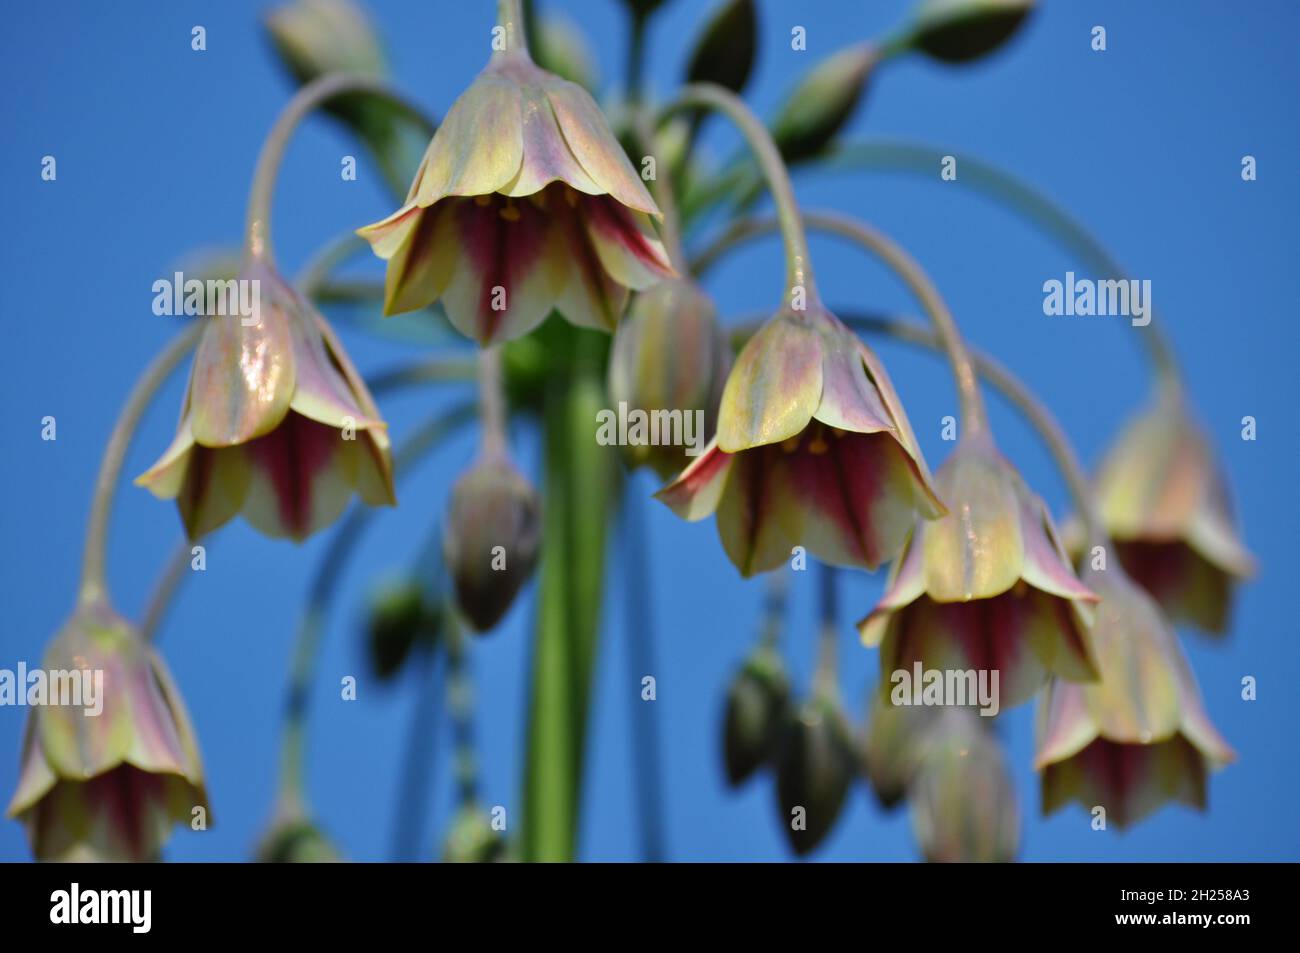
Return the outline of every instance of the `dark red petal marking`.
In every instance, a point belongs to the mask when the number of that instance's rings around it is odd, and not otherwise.
[[[478,315],[486,332],[483,337],[487,340],[494,338],[504,317],[508,312],[515,291],[541,259],[547,231],[547,220],[544,212],[528,199],[515,200],[494,193],[482,204],[476,199],[461,200],[456,208],[457,224],[466,254],[476,276],[480,281]],[[505,288],[505,310],[493,309],[494,287]]]
[[[340,439],[340,431],[291,411],[274,431],[251,442],[248,446],[252,462],[267,474],[274,490],[281,520],[295,538],[307,536],[310,527],[314,475],[328,465]]]

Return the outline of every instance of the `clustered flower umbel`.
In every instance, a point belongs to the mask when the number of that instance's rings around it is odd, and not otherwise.
[[[1130,823],[1170,798],[1202,805],[1206,771],[1234,757],[1205,714],[1189,667],[1156,602],[1117,567],[1077,578],[1045,508],[981,427],[965,438],[932,479],[899,397],[879,359],[808,290],[802,306],[784,305],[748,342],[728,373],[710,305],[699,289],[676,277],[653,223],[661,213],[588,93],[533,64],[523,43],[510,42],[457,100],[432,139],[402,208],[359,232],[387,264],[384,313],[412,311],[440,301],[454,327],[484,347],[526,335],[554,309],[575,325],[615,331],[632,292],[647,291],[645,315],[611,374],[623,386],[657,394],[686,393],[713,413],[719,379],[725,374],[713,440],[658,496],[688,521],[715,514],[723,549],[744,577],[776,569],[800,546],[827,564],[872,569],[893,561],[886,594],[860,625],[864,643],[881,646],[881,666],[999,670],[1008,708],[1043,688],[1038,757],[1047,811],[1072,798],[1108,805],[1119,824]],[[251,325],[235,317],[210,321],[199,343],[174,442],[138,481],[159,497],[175,499],[190,537],[208,534],[240,513],[266,535],[300,540],[336,520],[354,491],[369,504],[395,504],[387,429],[372,398],[326,321],[260,256],[252,255],[241,277],[262,283],[262,309]],[[26,822],[39,859],[153,859],[172,825],[207,803],[197,746],[179,694],[159,657],[101,600],[89,600],[50,646],[50,667],[103,669],[108,674],[102,722],[58,709],[40,710],[27,725],[22,774],[8,811]],[[1211,628],[1221,628],[1229,580],[1248,574],[1253,564],[1235,534],[1221,479],[1181,403],[1166,403],[1137,424],[1102,472],[1101,506],[1128,568],[1167,608]],[[954,711],[906,718],[927,744],[902,743],[909,733],[881,718],[871,762],[878,791],[891,804],[909,790],[925,854],[939,860],[1014,855],[1015,813],[1002,755],[973,714]],[[494,457],[460,481],[445,546],[474,625],[493,626],[533,567],[538,509],[530,487],[505,459]],[[472,525],[496,518],[524,554],[502,605],[488,594],[479,547],[466,545]],[[683,357],[688,376],[655,381],[635,350],[649,348],[667,366],[675,329],[696,352]],[[994,792],[981,819],[950,796],[955,780]],[[1172,550],[1182,555],[1177,579],[1159,569]],[[1187,577],[1217,584],[1206,601]],[[732,767],[740,778],[753,769],[751,757]]]

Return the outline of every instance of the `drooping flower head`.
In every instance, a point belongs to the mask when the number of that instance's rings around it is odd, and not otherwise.
[[[1213,726],[1202,705],[1195,679],[1176,639],[1153,599],[1113,564],[1107,570],[1086,572],[1084,581],[1101,596],[1089,638],[1095,650],[1100,679],[1090,684],[1075,684],[1056,679],[1050,683],[1039,708],[1036,768],[1042,772],[1043,811],[1050,814],[1073,798],[1086,807],[1104,806],[1107,819],[1122,827],[1135,823],[1170,799],[1201,808],[1205,806],[1207,773],[1235,759],[1235,754]]]
[[[25,823],[35,858],[44,861],[155,861],[174,824],[191,821],[195,807],[207,812],[207,799],[196,741],[183,702],[162,660],[127,623],[100,601],[79,608],[52,642],[42,663],[46,672],[70,673],[97,696],[92,706],[47,704],[34,708],[25,730],[20,777],[7,814]]]
[[[657,495],[680,516],[693,522],[717,512],[718,531],[727,554],[744,576],[770,570],[789,558],[795,545],[830,565],[875,568],[899,552],[916,517],[935,518],[945,511],[930,484],[929,472],[898,397],[882,364],[837,318],[812,299],[806,311],[782,310],[749,340],[728,377],[719,413],[717,435],[697,460]]]
[[[998,673],[999,704],[1005,708],[1023,702],[1041,688],[1049,672],[1074,681],[1097,677],[1086,635],[1089,620],[1086,606],[1097,598],[1078,580],[1063,550],[1043,501],[1031,492],[1013,466],[998,452],[986,430],[963,439],[935,476],[938,491],[950,511],[937,521],[918,520],[904,552],[894,565],[883,598],[858,627],[865,645],[880,645],[884,679],[919,662],[924,669],[989,671]]]
[[[1102,517],[1127,573],[1153,595],[1173,621],[1187,621],[1216,634],[1226,629],[1234,584],[1253,575],[1256,563],[1239,538],[1226,480],[1208,441],[1180,394],[1163,393],[1154,405],[1131,423],[1102,465],[1096,490]]]
[[[196,351],[176,438],[156,463],[135,481],[162,499],[176,499],[187,534],[196,539],[240,514],[266,535],[301,540],[336,520],[355,490],[369,505],[394,505],[390,448],[386,427],[364,383],[325,320],[265,262],[251,257],[239,278],[258,283],[260,305],[255,316],[226,315],[209,317]]]
[[[387,265],[385,314],[416,310],[440,299],[454,327],[485,346],[525,335],[554,309],[576,325],[611,331],[617,326],[630,289],[643,290],[673,272],[651,219],[661,214],[593,99],[582,87],[543,70],[531,60],[522,39],[509,35],[507,47],[494,53],[488,65],[452,107],[431,142],[403,206],[387,218],[359,230]]]

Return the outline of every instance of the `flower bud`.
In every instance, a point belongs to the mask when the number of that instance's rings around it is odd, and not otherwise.
[[[784,102],[772,123],[773,137],[786,161],[796,162],[810,158],[822,152],[852,117],[864,93],[870,73],[877,60],[877,50],[869,44],[861,44],[840,51],[819,63],[803,78]]]
[[[726,0],[716,10],[696,41],[687,69],[687,81],[692,83],[703,82],[714,83],[736,92],[743,90],[752,70],[757,46],[757,18],[754,0]]]
[[[443,538],[444,559],[450,571],[458,604],[471,626],[480,633],[491,629],[500,621],[535,568],[540,546],[540,503],[530,483],[506,458],[494,455],[484,457],[459,479],[452,491],[450,510]]]
[[[484,863],[501,862],[508,859],[508,845],[504,838],[492,828],[491,821],[483,810],[474,803],[461,805],[452,821],[443,850],[443,863]]]
[[[774,649],[765,646],[756,650],[737,673],[728,692],[724,726],[724,751],[728,783],[734,787],[744,782],[757,770],[772,760],[783,727],[789,715],[789,683],[780,656]]]
[[[948,63],[961,63],[974,60],[994,51],[1013,35],[1034,7],[1034,0],[923,0],[916,16],[913,46],[932,57]]]
[[[891,704],[887,691],[882,689],[874,693],[866,732],[864,756],[867,776],[880,804],[887,809],[895,808],[902,800],[911,784],[928,740],[928,732],[935,719],[935,709],[930,707]]]
[[[981,863],[1014,861],[1019,845],[1019,818],[1017,800],[1004,754],[991,732],[970,709],[952,707],[943,709],[924,749],[909,795],[914,831],[926,860],[933,862]]]
[[[384,583],[371,594],[368,621],[368,650],[373,669],[381,679],[389,679],[401,668],[414,646],[421,641],[431,643],[436,639],[440,623],[436,607],[428,605],[423,585],[413,578],[401,578]]]
[[[674,279],[663,282],[636,297],[613,342],[608,371],[608,391],[612,402],[645,412],[650,419],[680,420],[680,424],[666,425],[659,431],[657,445],[648,440],[625,447],[630,466],[650,465],[664,479],[677,474],[694,459],[685,440],[688,435],[695,441],[694,456],[714,434],[721,393],[730,365],[730,354],[711,300],[692,282]],[[670,442],[663,428],[684,438],[682,442]]]
[[[82,679],[84,705],[44,705],[33,709],[25,733],[19,783],[6,813],[25,823],[37,861],[156,861],[174,823],[189,823],[199,808],[207,815],[207,799],[196,741],[181,698],[163,662],[130,625],[100,601],[81,606],[50,645],[43,662],[45,670],[75,673]]]
[[[295,815],[286,817],[274,824],[257,847],[256,861],[260,863],[340,863],[343,858],[317,825],[304,817]]]
[[[831,830],[840,813],[852,778],[856,772],[856,759],[850,730],[837,700],[821,693],[788,717],[777,746],[775,767],[780,821],[796,854],[802,856],[814,850]]]

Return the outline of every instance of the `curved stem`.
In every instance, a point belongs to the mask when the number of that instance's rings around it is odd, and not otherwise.
[[[377,511],[371,507],[354,506],[335,532],[321,561],[309,591],[308,602],[298,628],[291,667],[280,763],[281,800],[305,801],[305,726],[309,695],[328,609],[358,539]],[[394,454],[394,473],[400,477],[453,431],[474,417],[473,404],[462,404],[429,421],[405,441]]]
[[[387,100],[428,128],[433,129],[433,123],[424,116],[420,108],[393,90],[384,81],[349,73],[335,73],[323,76],[301,87],[281,112],[262,146],[257,163],[248,204],[246,231],[246,250],[248,254],[269,264],[273,262],[270,231],[271,215],[271,201],[280,167],[289,141],[303,119],[331,98],[343,94],[369,94]]]
[[[650,184],[651,192],[663,216],[660,225],[660,231],[670,263],[679,274],[684,274],[687,261],[681,239],[681,225],[676,197],[673,192],[670,174],[654,177]],[[633,110],[634,130],[642,148],[648,149],[652,153],[658,153],[656,126],[651,122],[647,113],[643,108],[638,107]]]
[[[977,352],[973,358],[978,374],[999,391],[1021,412],[1043,439],[1065,480],[1075,506],[1084,524],[1091,546],[1108,546],[1108,538],[1088,478],[1067,436],[1048,408],[1017,378],[992,358]],[[935,335],[927,329],[909,321],[859,315],[844,315],[843,319],[849,326],[859,330],[886,335],[901,341],[935,349],[940,347]]]
[[[643,7],[632,6],[629,13],[631,20],[628,39],[625,82],[627,101],[635,106],[642,100],[644,76],[644,58],[647,15]]]
[[[376,374],[366,380],[368,388],[374,397],[411,385],[426,383],[467,382],[475,380],[477,373],[477,365],[471,356],[450,356],[438,355],[431,358]]]
[[[196,321],[166,345],[148,366],[134,386],[115,424],[102,458],[95,486],[85,542],[79,599],[86,602],[105,596],[107,592],[105,569],[108,525],[114,496],[127,449],[143,415],[160,387],[196,344],[204,325]]]
[[[933,178],[946,155],[960,155],[959,174],[955,181],[984,193],[1010,208],[1054,238],[1084,261],[1088,267],[1102,277],[1125,278],[1127,273],[1101,243],[1075,218],[1044,194],[1005,169],[950,149],[912,142],[882,142],[849,143],[836,149],[829,159],[831,163],[855,169],[875,169],[912,172]],[[1181,376],[1171,344],[1162,327],[1160,317],[1153,310],[1151,323],[1138,329],[1162,387],[1176,390],[1181,389]]]
[[[777,214],[785,249],[788,289],[803,287],[809,302],[817,300],[816,286],[803,223],[798,209],[789,175],[778,149],[766,127],[741,99],[723,87],[712,84],[700,83],[685,86],[674,101],[660,113],[661,122],[676,112],[690,108],[706,108],[724,113],[741,131],[761,168],[777,208]]]
[[[296,285],[304,297],[313,298],[329,284],[330,275],[345,262],[364,251],[369,251],[369,244],[354,232],[349,232],[335,238],[318,250],[298,274]],[[383,290],[381,285],[376,296],[382,300]]]
[[[507,419],[501,361],[500,345],[482,349],[478,357],[479,403],[482,428],[482,451],[485,456],[500,457],[507,453]]]
[[[846,239],[864,248],[882,260],[908,287],[917,298],[935,326],[951,364],[961,403],[964,435],[975,435],[987,430],[987,417],[969,350],[953,316],[933,282],[917,262],[891,238],[876,228],[852,218],[832,213],[808,212],[803,217],[806,227]],[[693,270],[699,272],[715,263],[721,255],[746,241],[775,231],[778,223],[770,219],[745,219],[737,222],[695,260]]]
[[[192,548],[194,544],[184,539],[169,556],[153,588],[138,630],[143,641],[151,643],[156,640],[158,631],[169,607],[177,592],[192,558]]]

